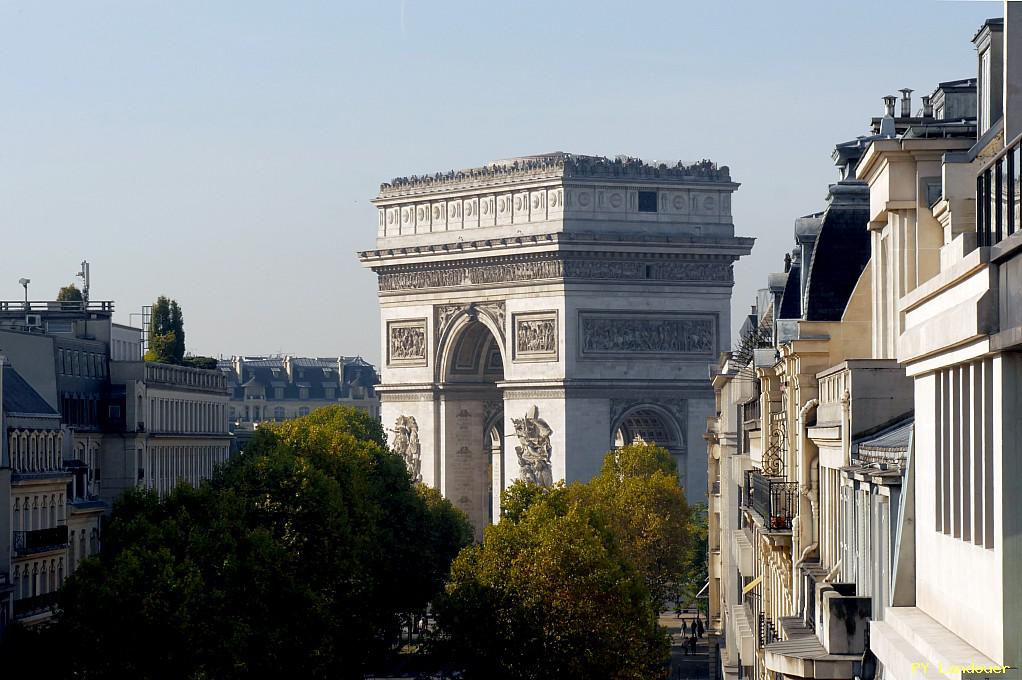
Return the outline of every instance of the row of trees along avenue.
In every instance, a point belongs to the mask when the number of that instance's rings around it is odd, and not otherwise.
[[[337,405],[292,421],[261,427],[251,444],[198,489],[183,484],[163,500],[140,490],[121,497],[105,527],[101,555],[83,561],[60,592],[59,611],[52,624],[42,629],[11,628],[0,650],[12,670],[37,668],[42,657],[53,677],[99,679],[361,678],[401,661],[401,621],[432,609],[436,623],[413,655],[436,671],[457,671],[462,677],[494,680],[580,678],[633,679],[663,677],[669,639],[656,623],[656,614],[700,577],[698,541],[692,539],[701,515],[686,504],[670,453],[654,445],[634,444],[607,454],[601,473],[589,483],[542,488],[517,482],[504,494],[503,520],[486,529],[483,543],[471,546],[471,530],[464,515],[432,489],[413,483],[400,457],[388,450],[380,422],[363,412]]]

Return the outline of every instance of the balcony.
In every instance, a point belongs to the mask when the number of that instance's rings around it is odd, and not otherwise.
[[[981,246],[993,246],[1022,228],[1022,215],[1020,215],[1020,171],[1022,171],[1022,135],[1016,138],[986,164],[977,176],[976,198],[978,239]]]
[[[15,555],[27,555],[66,548],[68,544],[68,528],[65,524],[51,528],[26,531],[13,531],[13,546]]]
[[[14,618],[19,619],[50,611],[57,606],[58,598],[58,591],[15,600],[13,604],[14,612]]]
[[[776,478],[768,477],[754,470],[746,471],[745,502],[745,506],[751,509],[764,519],[766,530],[777,531],[790,531],[792,527],[792,519],[797,512],[798,494],[798,483]]]
[[[742,415],[740,420],[744,423],[754,423],[754,428],[758,428],[761,415],[761,405],[759,397],[757,397],[741,405]]]

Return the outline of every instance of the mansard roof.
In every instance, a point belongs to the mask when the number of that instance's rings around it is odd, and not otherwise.
[[[6,413],[13,415],[51,416],[59,417],[59,413],[26,381],[19,374],[10,364],[4,364],[2,368],[3,400],[3,408]]]
[[[243,399],[246,389],[260,389],[268,399],[277,399],[276,390],[282,389],[281,400],[317,400],[345,398],[351,396],[351,387],[372,386],[378,381],[374,366],[359,357],[246,357],[241,360],[244,382],[240,380],[233,363],[227,359],[220,362],[220,369],[227,374],[233,399]],[[290,377],[286,369],[287,362],[291,363],[292,371]],[[328,396],[328,389],[333,389],[333,394]]]
[[[867,224],[869,217],[869,191],[867,185],[857,181],[840,183],[831,187],[831,204],[824,214],[808,271],[805,293],[805,320],[834,321],[840,320],[858,280],[870,257],[870,240]]]

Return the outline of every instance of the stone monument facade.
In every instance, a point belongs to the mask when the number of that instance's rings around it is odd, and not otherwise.
[[[707,369],[728,346],[733,262],[751,251],[753,239],[734,236],[730,197],[737,188],[727,169],[706,161],[694,164],[651,164],[630,158],[615,159],[558,153],[507,160],[460,172],[397,179],[382,185],[378,198],[377,248],[358,255],[378,275],[383,349],[380,394],[383,423],[395,423],[391,438],[414,472],[468,513],[477,529],[499,517],[499,493],[517,478],[548,484],[558,480],[586,480],[597,472],[606,451],[637,439],[663,445],[675,455],[689,497],[696,502],[705,498],[706,476],[701,437],[707,417],[716,414]]]

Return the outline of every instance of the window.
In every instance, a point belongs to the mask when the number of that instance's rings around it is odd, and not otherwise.
[[[284,397],[284,387],[274,387],[274,398],[277,400],[282,400]]]
[[[285,420],[285,411],[284,407],[274,407],[274,420],[278,422]]]
[[[638,208],[639,212],[649,212],[654,213],[658,211],[657,195],[657,191],[638,191]]]
[[[301,417],[309,415],[309,408],[307,407],[301,407],[298,409],[298,413],[299,417]]]

